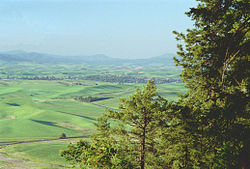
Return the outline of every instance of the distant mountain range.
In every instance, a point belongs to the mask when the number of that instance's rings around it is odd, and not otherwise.
[[[99,54],[87,56],[65,56],[49,54],[33,52],[29,52],[21,51],[17,50],[19,51],[14,51],[0,52],[0,62],[15,63],[26,62],[30,63],[43,64],[80,64],[101,65],[139,65],[143,66],[148,65],[163,65],[174,66],[175,64],[172,57],[176,55],[169,53],[163,55],[145,59],[128,59],[114,58],[107,56],[103,54]]]

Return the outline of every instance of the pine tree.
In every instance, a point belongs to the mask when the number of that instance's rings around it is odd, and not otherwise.
[[[250,75],[249,70],[249,39],[250,35],[249,28],[250,17],[249,10],[250,5],[248,0],[199,0],[200,2],[196,8],[191,8],[187,15],[195,21],[195,28],[187,30],[187,34],[174,32],[177,36],[177,40],[183,40],[185,45],[178,44],[180,59],[175,59],[178,65],[183,67],[181,75],[182,79],[189,91],[180,101],[181,108],[180,111],[182,123],[192,140],[192,150],[197,151],[197,162],[195,167],[206,168],[245,168],[249,167],[249,138],[248,134],[250,130],[249,125],[249,79]]]
[[[123,153],[124,149],[121,144],[116,139],[112,137],[112,132],[110,124],[108,121],[108,117],[105,114],[99,118],[96,124],[97,132],[91,137],[91,141],[83,140],[78,141],[77,144],[70,144],[67,150],[63,150],[60,155],[68,161],[75,165],[79,165],[81,169],[82,168],[95,168],[114,169],[133,168],[129,158],[126,157],[126,153]]]
[[[147,162],[149,166],[149,164],[151,159],[146,157],[148,155],[154,153],[155,149],[154,149],[156,129],[157,129],[159,120],[161,118],[160,113],[165,109],[166,105],[166,101],[160,97],[157,93],[155,84],[150,80],[144,88],[144,90],[137,89],[135,94],[131,96],[129,100],[125,99],[121,99],[121,103],[119,107],[121,111],[115,111],[109,110],[109,118],[122,122],[123,126],[119,133],[124,140],[125,136],[128,144],[133,146],[133,153],[136,157],[137,164],[140,169],[144,169]],[[126,126],[130,129],[128,130],[124,130]]]
[[[120,111],[108,110],[99,120],[97,124],[97,133],[91,138],[91,142],[81,141],[76,145],[70,145],[68,150],[63,151],[61,155],[65,157],[68,161],[72,161],[76,163],[81,163],[83,168],[85,167],[100,168],[138,168],[142,169],[147,168],[154,168],[159,165],[154,162],[157,153],[157,149],[155,147],[158,141],[157,132],[159,125],[159,121],[162,117],[161,116],[162,112],[166,109],[167,102],[157,94],[156,87],[153,81],[149,81],[143,90],[137,89],[135,94],[131,95],[128,99],[122,99],[119,107]]]

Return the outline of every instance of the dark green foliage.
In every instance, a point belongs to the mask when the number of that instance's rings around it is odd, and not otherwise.
[[[78,100],[82,102],[92,102],[99,101],[109,99],[112,97],[95,97],[91,96],[85,97],[80,96],[73,99]]]
[[[157,94],[156,87],[153,82],[149,81],[147,85],[143,90],[137,89],[135,94],[131,96],[129,100],[121,99],[120,110],[122,110],[117,112],[109,110],[109,114],[108,117],[118,121],[120,125],[116,131],[118,131],[118,134],[122,135],[124,140],[126,140],[126,144],[133,147],[133,153],[136,158],[135,165],[136,168],[143,168],[147,165],[149,167],[153,165],[152,159],[157,150],[153,147],[157,144],[157,139],[156,135],[157,131],[158,123],[161,117],[162,112],[165,110],[167,102],[159,96]],[[126,125],[130,129],[126,131]]]
[[[61,154],[67,161],[71,161],[74,164],[79,164],[81,168],[103,168],[107,169],[116,168],[133,168],[131,163],[132,159],[128,157],[124,149],[126,146],[122,147],[122,144],[118,143],[116,139],[111,136],[112,132],[110,127],[110,123],[107,120],[107,116],[104,115],[103,117],[98,119],[98,123],[96,124],[97,128],[97,133],[91,138],[91,142],[87,141],[80,140],[76,145],[70,144],[67,150],[62,151]]]
[[[75,146],[71,145],[68,150],[65,151],[61,154],[69,160],[82,163],[82,166],[88,166],[94,168],[142,168],[154,168],[159,165],[154,162],[158,150],[153,148],[158,144],[157,131],[162,112],[165,110],[167,102],[159,96],[158,97],[154,83],[149,81],[144,90],[137,89],[136,93],[131,96],[129,100],[121,99],[120,111],[115,111],[109,110],[98,120],[97,127],[98,132],[92,137],[91,142],[80,142]],[[111,129],[108,119],[113,123],[113,127]]]
[[[197,157],[192,160],[197,160],[197,165],[189,167],[208,168],[247,168],[249,156],[249,137],[246,136],[249,131],[249,74],[249,21],[250,17],[249,10],[249,1],[243,0],[201,0],[201,2],[196,8],[192,8],[187,14],[195,21],[195,28],[187,31],[186,35],[180,33],[174,32],[177,36],[177,40],[184,40],[185,46],[179,45],[179,50],[178,54],[182,59],[176,59],[177,64],[183,67],[181,76],[189,90],[188,94],[180,100],[179,104],[182,108],[180,110],[182,124],[193,142],[190,142],[192,151],[197,151]]]
[[[104,75],[93,75],[84,77],[83,79],[86,80],[100,81],[104,82],[121,83],[119,84],[126,83],[147,83],[148,79],[150,79],[156,83],[157,84],[162,84],[174,82],[180,82],[180,79],[178,78],[169,78],[151,77],[143,77],[136,75],[138,76],[124,75],[118,75],[106,74]]]
[[[64,139],[67,138],[65,133],[61,133],[59,137],[60,139]]]

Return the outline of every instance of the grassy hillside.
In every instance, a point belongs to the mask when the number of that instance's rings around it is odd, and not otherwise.
[[[112,67],[108,66],[104,67],[97,66],[93,67],[86,65],[77,66],[75,65],[44,65],[25,63],[26,64],[11,65],[0,64],[0,168],[6,166],[20,165],[24,168],[64,168],[70,167],[67,162],[59,156],[59,151],[67,146],[71,142],[75,142],[76,139],[70,138],[66,140],[59,140],[49,141],[50,139],[58,139],[61,134],[65,133],[67,137],[90,136],[95,130],[95,125],[96,119],[104,113],[106,108],[113,108],[117,110],[120,98],[125,98],[134,93],[136,88],[141,88],[145,84],[139,83],[116,83],[97,81],[84,80],[84,76],[93,75],[103,75],[110,74],[119,75],[123,74],[138,77],[149,77],[172,78],[177,79],[179,71],[168,67],[158,69],[158,67],[149,67],[151,68],[129,66],[129,67],[120,66]],[[169,100],[177,100],[177,95],[186,92],[181,83],[165,83],[157,85],[159,94]],[[17,143],[23,141],[29,141],[31,140],[48,140],[48,141],[27,143],[5,146],[3,145]],[[98,98],[92,102],[83,102],[78,98],[91,97]],[[38,79],[33,80],[26,77],[46,77],[48,76],[53,79],[45,80]],[[7,161],[2,159],[10,159]]]
[[[67,86],[61,81],[43,81],[21,80],[1,80],[0,83],[0,129],[1,139],[11,138],[15,139],[49,137],[56,137],[62,133],[65,133],[69,136],[76,136],[88,133],[94,129],[94,123],[97,117],[98,117],[105,111],[105,107],[117,108],[120,97],[127,97],[127,96],[134,92],[135,88],[143,86],[140,84],[123,84],[101,83],[93,85],[79,86]],[[183,93],[182,84],[165,84],[159,85],[159,92],[162,96],[167,97],[171,100],[176,99],[178,93]],[[87,103],[74,100],[74,98],[80,96],[91,96],[108,98],[91,103]]]

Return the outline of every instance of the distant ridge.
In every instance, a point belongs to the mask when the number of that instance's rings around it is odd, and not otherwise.
[[[65,56],[33,52],[28,52],[20,50],[16,50],[12,51],[0,52],[0,62],[16,63],[23,62],[33,63],[40,64],[80,64],[101,65],[139,65],[143,66],[148,65],[166,65],[171,66],[175,65],[173,59],[174,54],[168,53],[158,56],[150,58],[144,59],[131,59],[113,58],[103,54],[98,54],[87,56]]]

